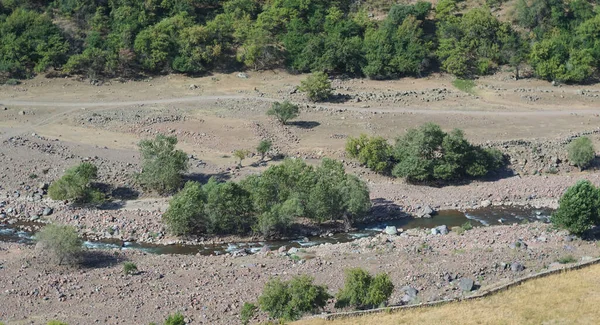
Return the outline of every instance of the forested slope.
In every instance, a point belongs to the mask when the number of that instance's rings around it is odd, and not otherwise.
[[[453,0],[441,0],[434,5],[424,2],[387,6],[383,15],[373,15],[368,6],[359,1],[339,0],[143,0],[0,0],[0,82],[12,78],[24,78],[52,69],[72,74],[82,74],[92,78],[175,72],[193,74],[238,69],[286,68],[294,72],[324,71],[328,73],[381,79],[423,75],[440,70],[465,78],[493,73],[500,65],[511,65],[516,71],[524,64],[530,65],[538,78],[566,82],[586,82],[592,80],[600,63],[600,14],[592,0],[520,0],[509,4],[491,0],[483,7]],[[508,13],[508,19],[500,22],[496,13],[500,8]]]

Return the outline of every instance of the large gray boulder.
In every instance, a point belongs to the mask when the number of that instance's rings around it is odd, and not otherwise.
[[[417,289],[411,286],[404,286],[399,290],[405,294],[401,297],[401,301],[403,304],[407,304],[415,301],[417,297],[418,291]]]
[[[524,270],[526,268],[521,263],[517,262],[512,262],[510,266],[511,267],[511,271],[516,272],[520,272]]]
[[[396,227],[394,226],[386,226],[385,231],[386,234],[391,235],[396,235],[398,232]]]
[[[443,235],[447,235],[449,231],[448,230],[447,226],[446,225],[442,225],[435,228],[436,230],[437,228],[438,233],[442,234]]]

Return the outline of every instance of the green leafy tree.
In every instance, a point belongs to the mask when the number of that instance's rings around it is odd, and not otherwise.
[[[212,177],[207,184],[202,187],[206,195],[206,202],[204,205],[204,211],[206,215],[207,221],[206,229],[208,233],[215,234],[243,234],[248,233],[255,222],[254,212],[252,199],[250,193],[238,184],[233,182],[219,183]]]
[[[593,145],[591,141],[588,137],[581,137],[571,142],[568,147],[568,152],[569,160],[579,167],[582,170],[587,167],[591,164],[595,157],[595,150]]]
[[[351,305],[356,308],[370,308],[380,306],[387,302],[393,291],[394,287],[388,275],[383,273],[373,277],[366,271],[359,268],[355,268],[346,270],[346,275],[345,286],[341,289],[336,297],[336,308],[343,308]]]
[[[323,101],[329,98],[332,94],[332,90],[331,83],[328,78],[327,74],[323,72],[316,72],[311,74],[307,79],[301,82],[301,86],[298,88],[299,90],[307,93],[308,98],[314,101]]]
[[[590,182],[586,180],[581,180],[567,190],[563,195],[559,201],[559,208],[551,215],[551,222],[558,227],[566,229],[575,234],[580,235],[587,230],[600,222],[599,212],[600,204],[600,195],[598,189]]]
[[[300,114],[298,106],[286,100],[282,103],[278,102],[274,102],[271,108],[267,111],[267,115],[271,116],[275,116],[275,117],[281,124],[286,125],[289,120],[297,118]]]
[[[261,161],[263,161],[265,157],[266,154],[271,150],[272,146],[272,142],[269,140],[261,140],[257,147],[257,150],[258,152],[261,156]]]
[[[91,163],[85,162],[77,166],[68,169],[62,177],[51,184],[48,190],[49,197],[55,200],[69,200],[79,204],[90,203],[101,203],[104,199],[103,194],[91,185],[92,182],[97,179],[97,167]]]
[[[244,159],[248,156],[249,152],[248,150],[243,149],[239,149],[234,151],[233,156],[236,157],[239,161],[239,166],[242,166],[242,163]]]
[[[35,236],[37,242],[42,251],[49,256],[55,259],[60,266],[64,262],[71,264],[76,263],[81,252],[82,248],[82,242],[74,228],[70,226],[64,225],[48,224],[39,231]]]
[[[197,230],[206,228],[208,222],[207,217],[204,211],[204,206],[206,199],[206,195],[200,184],[196,182],[187,182],[182,190],[177,193],[170,201],[167,211],[163,214],[162,219],[171,233],[178,235],[183,235],[192,233]]]
[[[313,313],[324,307],[330,297],[325,286],[314,285],[312,277],[304,276],[295,276],[292,280],[285,282],[278,279],[273,279],[266,283],[265,287],[262,294],[259,298],[259,303],[261,310],[267,312],[271,318],[291,321],[299,319],[304,313]]]
[[[173,136],[157,135],[155,139],[151,140],[142,140],[138,145],[142,158],[142,172],[137,175],[138,182],[143,186],[161,193],[166,193],[174,191],[180,187],[182,180],[182,173],[186,172],[188,168],[188,157],[183,151],[174,149],[177,143],[177,138]]]

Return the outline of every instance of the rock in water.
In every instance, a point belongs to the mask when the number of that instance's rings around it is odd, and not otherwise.
[[[461,278],[459,282],[459,287],[462,291],[467,292],[469,292],[473,290],[474,288],[474,282],[472,279],[466,278]]]
[[[386,234],[391,235],[396,235],[398,232],[396,227],[394,226],[386,226],[385,231]]]

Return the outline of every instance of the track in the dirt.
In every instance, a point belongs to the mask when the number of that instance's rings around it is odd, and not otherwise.
[[[49,107],[79,107],[93,108],[96,107],[122,107],[140,105],[187,103],[212,102],[220,100],[254,100],[268,102],[274,102],[281,99],[261,97],[251,97],[239,95],[222,95],[220,96],[201,96],[183,97],[164,99],[158,99],[135,101],[109,101],[87,102],[70,102],[36,101],[0,100],[1,104],[12,106]],[[465,110],[446,110],[415,108],[402,108],[389,106],[374,108],[362,108],[340,104],[334,106],[330,106],[319,104],[320,106],[333,109],[343,109],[348,111],[361,112],[394,113],[429,114],[455,114],[480,116],[484,115],[507,116],[568,116],[574,113],[579,114],[600,114],[600,108],[596,109],[581,109],[574,111],[565,109],[561,110],[530,110],[522,111],[463,109]],[[62,112],[61,116],[67,112]]]

